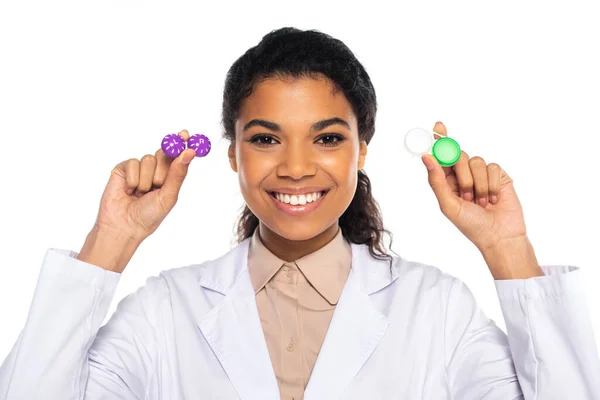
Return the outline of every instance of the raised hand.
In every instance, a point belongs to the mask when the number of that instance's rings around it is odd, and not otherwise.
[[[139,244],[154,232],[177,203],[180,190],[188,171],[189,164],[196,156],[194,149],[187,149],[174,159],[169,157],[160,149],[153,155],[147,154],[139,160],[134,158],[121,162],[112,170],[109,180],[102,196],[96,222],[78,258],[105,268],[121,272]],[[186,129],[178,133],[186,143],[190,136]]]
[[[496,163],[487,164],[480,156],[471,157],[463,151],[457,164],[451,167],[441,167],[435,158],[430,155],[424,155],[422,159],[428,170],[429,183],[435,194],[442,212],[460,231],[482,251],[494,246],[526,236],[526,229],[522,207],[515,191],[511,177]],[[447,129],[441,122],[437,122],[433,130],[441,136],[447,136]]]

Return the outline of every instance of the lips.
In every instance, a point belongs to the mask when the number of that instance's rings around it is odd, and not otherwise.
[[[297,205],[303,205],[317,201],[324,193],[326,191],[316,191],[312,192],[298,194],[294,194],[278,192],[271,192],[271,195],[281,202],[286,204]]]
[[[286,188],[267,192],[274,203],[275,207],[280,211],[293,216],[299,216],[306,215],[317,209],[330,190],[319,188],[293,189]]]

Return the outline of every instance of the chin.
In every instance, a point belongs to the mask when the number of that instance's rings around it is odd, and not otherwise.
[[[317,226],[315,224],[308,221],[305,223],[300,221],[293,223],[281,224],[275,223],[271,224],[270,221],[265,221],[264,225],[274,233],[281,237],[290,241],[305,241],[313,239],[328,229],[332,224],[321,225]]]

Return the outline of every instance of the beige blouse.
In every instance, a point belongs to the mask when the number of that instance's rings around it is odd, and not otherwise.
[[[256,228],[250,243],[248,264],[250,276],[256,296],[257,306],[270,356],[279,387],[282,400],[301,400],[333,315],[334,310],[349,274],[351,265],[351,248],[339,229],[335,238],[322,248],[293,262],[286,262],[278,258],[263,245]]]

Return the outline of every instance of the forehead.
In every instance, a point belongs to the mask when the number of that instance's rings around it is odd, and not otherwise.
[[[324,78],[310,78],[269,78],[256,85],[252,94],[244,102],[240,111],[240,122],[250,120],[254,118],[262,118],[283,124],[290,123],[300,123],[311,124],[316,121],[334,117],[344,118],[352,127],[356,127],[356,118],[348,101],[342,91],[336,91],[334,85],[328,80]]]

